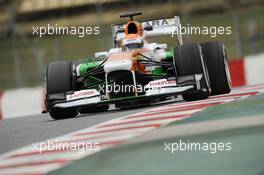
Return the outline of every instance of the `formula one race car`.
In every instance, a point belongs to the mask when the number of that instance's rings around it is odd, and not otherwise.
[[[151,21],[139,22],[132,19],[137,15],[141,15],[141,12],[130,12],[120,15],[121,18],[128,17],[129,21],[125,24],[117,25],[112,26],[112,31],[114,46],[115,47],[106,52],[95,53],[95,57],[89,61],[58,61],[49,63],[46,75],[46,112],[49,112],[50,116],[55,119],[62,119],[74,117],[79,113],[89,113],[108,110],[110,104],[115,104],[116,108],[123,108],[154,103],[181,95],[185,101],[191,101],[205,99],[212,95],[216,95],[229,93],[231,89],[231,81],[225,47],[221,42],[210,42],[199,44],[195,43],[183,44],[182,37],[178,30],[180,27],[180,21],[178,16],[167,19],[162,19]],[[154,36],[161,36],[170,35],[177,32],[177,39],[178,46],[173,48],[168,48],[167,44],[149,43],[145,40]]]

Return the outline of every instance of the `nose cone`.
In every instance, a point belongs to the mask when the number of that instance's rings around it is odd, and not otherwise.
[[[133,60],[133,53],[131,52],[123,52],[119,53],[109,54],[108,57],[107,61],[104,66],[104,71],[107,73],[109,73],[114,71],[123,70],[131,71],[132,70]]]
[[[119,70],[125,70],[130,71],[132,70],[133,62],[133,52],[123,52],[119,53],[109,54],[108,57],[107,61],[104,66],[104,70],[107,74],[108,73]]]
[[[132,61],[130,60],[116,60],[114,61],[110,61],[106,63],[105,62],[104,69],[104,70],[107,74],[114,71],[122,70],[131,71],[132,67]]]

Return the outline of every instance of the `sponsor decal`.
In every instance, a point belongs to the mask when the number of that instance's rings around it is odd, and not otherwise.
[[[174,18],[168,18],[170,19],[165,19],[155,20],[143,22],[142,23],[143,27],[145,25],[155,27],[153,28],[158,27],[163,27],[172,25],[176,25],[175,24]],[[123,24],[119,25],[117,25],[113,27],[116,31],[121,30],[123,30],[125,27],[125,25]]]
[[[77,91],[72,94],[66,96],[67,101],[70,101],[78,99],[87,98],[95,96],[100,95],[98,91],[94,89],[90,89],[92,90],[85,90]]]
[[[176,86],[176,81],[174,80],[160,79],[162,80],[151,81],[147,86],[148,88],[159,87],[163,87]]]
[[[173,18],[171,19],[166,19],[156,20],[144,22],[143,23],[144,26],[146,23],[146,25],[154,27],[165,26],[172,24],[174,24]]]

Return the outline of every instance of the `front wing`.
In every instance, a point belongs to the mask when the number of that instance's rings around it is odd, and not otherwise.
[[[138,100],[148,98],[152,98],[167,97],[172,96],[179,95],[190,92],[200,90],[200,86],[203,74],[196,74],[191,76],[186,76],[178,78],[177,83],[159,87],[154,90],[146,91],[145,95],[132,96],[112,99],[108,99],[105,95],[101,95],[96,89],[87,89],[78,91],[74,91],[62,93],[52,94],[47,94],[46,99],[46,103],[47,111],[42,112],[46,112],[53,108],[76,108],[93,106],[98,106],[106,104],[113,104],[124,101]]]

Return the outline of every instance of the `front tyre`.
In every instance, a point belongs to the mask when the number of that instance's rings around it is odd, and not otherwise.
[[[202,77],[200,90],[193,91],[182,94],[183,99],[186,101],[192,101],[205,99],[209,97],[211,92],[207,66],[203,59],[203,57],[200,44],[195,43],[191,43],[189,44],[185,44],[181,46],[175,48],[174,55],[174,59],[177,75],[178,76],[188,76],[196,74],[202,74],[203,77]]]
[[[208,67],[208,69],[210,80],[211,87],[212,91],[211,95],[217,95],[229,93],[231,90],[232,83],[231,82],[231,78],[230,74],[229,69],[225,47],[222,42],[209,42],[205,43],[202,43],[201,45],[204,59]]]
[[[68,91],[73,91],[73,78],[72,63],[67,61],[55,61],[57,62],[53,62],[49,63],[47,70],[46,77],[46,87],[47,95],[53,94],[64,93]],[[75,117],[78,114],[76,110],[72,108],[56,108],[50,107],[49,112],[50,116],[54,119],[63,119]],[[46,105],[49,107],[49,104]]]

